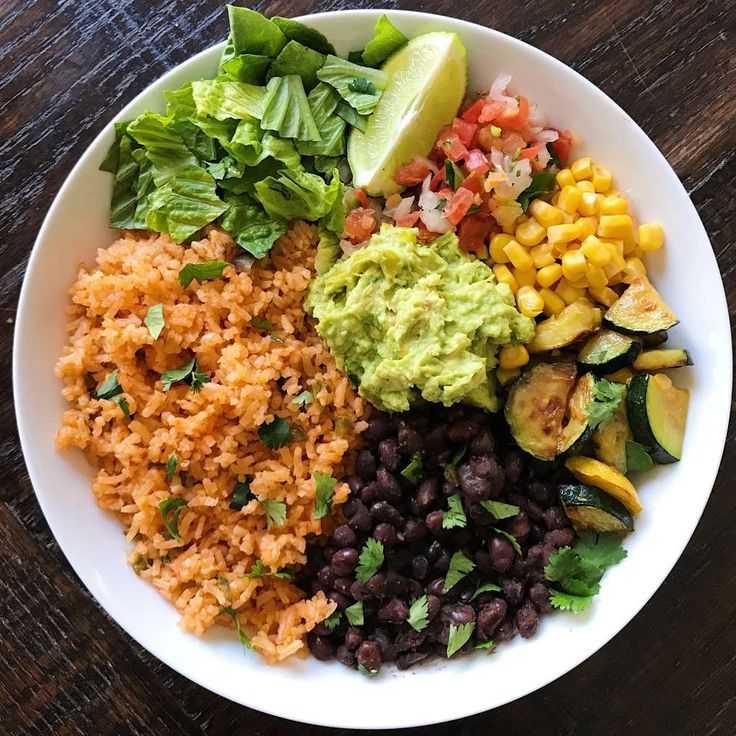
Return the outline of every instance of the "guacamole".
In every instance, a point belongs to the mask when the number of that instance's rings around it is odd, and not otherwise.
[[[317,329],[330,348],[339,365],[359,388],[359,393],[377,407],[391,411],[405,411],[417,397],[447,405],[462,401],[490,410],[497,410],[494,372],[497,346],[515,342],[528,342],[534,334],[534,321],[517,312],[509,286],[497,283],[490,267],[459,250],[456,234],[448,232],[427,246],[417,241],[417,230],[384,225],[367,246],[340,260],[313,281],[305,307],[318,321]]]

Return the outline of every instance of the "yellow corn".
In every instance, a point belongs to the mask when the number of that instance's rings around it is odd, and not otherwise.
[[[564,302],[567,305],[571,304],[578,299],[584,296],[584,289],[574,287],[567,279],[562,278],[554,291]]]
[[[525,270],[521,270],[514,268],[512,272],[519,286],[533,286],[536,281],[537,270],[533,267]]]
[[[558,205],[560,209],[570,214],[576,213],[581,201],[583,193],[574,185],[568,185],[563,187],[558,198]]]
[[[547,230],[547,235],[549,243],[568,243],[579,238],[580,233],[578,225],[574,223],[551,226]]]
[[[544,307],[544,301],[538,292],[531,286],[521,286],[516,296],[518,308],[523,315],[533,318],[540,314]]]
[[[576,221],[580,231],[579,238],[582,242],[587,237],[596,233],[599,222],[597,217],[593,216],[589,216],[587,217],[579,217]]]
[[[527,270],[533,268],[533,262],[531,257],[527,251],[515,240],[512,240],[504,246],[503,250],[506,255],[515,268],[521,271]]]
[[[516,220],[510,220],[502,225],[502,230],[504,234],[508,234],[513,237],[516,227]]]
[[[572,286],[578,289],[584,290],[590,287],[590,283],[589,283],[586,275],[584,275],[573,281],[569,281]]]
[[[530,249],[530,254],[532,258],[534,267],[540,269],[553,264],[557,261],[550,251],[548,243],[544,242]]]
[[[617,195],[610,195],[603,197],[600,203],[600,215],[624,215],[628,213],[628,201]]]
[[[562,188],[568,185],[575,185],[576,179],[572,172],[569,168],[565,168],[560,171],[556,176],[556,181],[558,185]]]
[[[612,176],[610,171],[604,167],[599,165],[594,165],[592,168],[592,182],[594,186],[594,191],[599,192],[605,192],[610,188],[612,181]]]
[[[519,285],[510,269],[504,264],[495,264],[492,268],[497,281],[499,284],[503,283],[508,285],[511,290],[514,294],[518,291]]]
[[[592,264],[599,267],[606,267],[611,260],[613,256],[612,252],[607,248],[605,244],[594,235],[589,235],[583,241],[580,250],[588,261]]]
[[[543,313],[547,316],[552,316],[563,311],[565,307],[565,303],[555,292],[548,288],[544,288],[538,291],[544,302],[544,306]]]
[[[641,250],[645,252],[652,252],[658,250],[664,246],[664,232],[661,224],[657,223],[641,224],[638,229],[638,245]]]
[[[608,307],[612,306],[614,302],[619,298],[615,291],[608,287],[603,287],[602,289],[590,288],[589,293],[594,299],[596,301]]]
[[[604,271],[611,284],[620,283],[620,276],[617,280],[618,275],[625,270],[626,264],[622,255],[620,255],[614,244],[608,252],[612,252],[612,257],[610,262],[604,267]]]
[[[597,235],[601,237],[620,239],[633,238],[633,223],[631,217],[625,214],[619,214],[615,215],[601,215],[598,227]]]
[[[599,205],[598,202],[598,198],[596,194],[592,192],[582,192],[581,201],[578,210],[582,216],[591,216],[597,214]],[[583,182],[578,183],[582,184]]]
[[[598,289],[604,288],[608,283],[608,279],[602,268],[590,263],[587,266],[586,277],[590,287]]]
[[[515,240],[522,245],[528,247],[535,246],[543,240],[546,234],[546,229],[533,218],[529,218],[521,224],[517,225],[515,233]]]
[[[556,262],[540,269],[537,273],[536,279],[538,284],[544,288],[549,288],[563,277],[563,270],[561,265]]]
[[[513,240],[513,236],[501,233],[492,236],[490,243],[490,255],[493,261],[497,263],[505,263],[509,262],[509,258],[505,253],[503,249],[507,244]]]
[[[529,211],[533,216],[543,227],[547,228],[553,225],[560,225],[563,221],[563,212],[559,208],[540,199],[535,199],[530,204]]]
[[[571,172],[576,181],[579,181],[583,179],[590,179],[593,174],[593,169],[590,157],[582,157],[584,158],[577,159],[570,167]]]
[[[646,276],[647,273],[645,265],[642,260],[636,257],[631,257],[626,260],[626,266],[624,272],[623,279],[625,283],[631,283],[637,276]]]
[[[595,191],[594,185],[592,181],[586,180],[582,180],[577,182],[576,186],[581,192],[586,193],[594,193]]]
[[[562,267],[563,275],[570,281],[574,281],[581,278],[586,274],[587,266],[584,254],[579,250],[569,250],[564,253],[562,257]]]
[[[529,353],[524,345],[519,344],[506,346],[502,348],[499,354],[499,364],[502,369],[511,370],[525,366],[529,361]]]
[[[626,236],[623,240],[623,254],[626,256],[632,256],[636,247],[636,242],[632,231],[632,234]]]
[[[514,380],[520,375],[520,369],[507,370],[499,367],[496,371],[496,377],[498,381],[501,386],[506,386]]]

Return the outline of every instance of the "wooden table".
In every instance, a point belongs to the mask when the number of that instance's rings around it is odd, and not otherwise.
[[[15,430],[11,388],[11,352],[15,307],[27,258],[43,216],[70,168],[110,117],[163,72],[224,37],[227,21],[219,0],[1,0],[0,7],[0,288],[0,368],[3,388],[0,406],[0,734],[153,734],[157,736],[271,734],[304,736],[327,731],[269,717],[219,698],[168,669],[133,642],[96,604],[64,559],[41,514],[26,473]],[[263,13],[289,15],[348,7],[409,8],[459,16],[500,30],[538,46],[584,74],[627,110],[653,139],[679,174],[705,222],[723,275],[732,316],[736,308],[736,217],[733,179],[736,162],[736,10],[728,0],[579,0],[569,3],[556,0],[399,0],[394,2],[361,0],[255,2]],[[736,579],[732,552],[736,545],[735,445],[733,428],[727,443],[724,463],[705,515],[677,567],[641,614],[605,648],[567,676],[522,700],[466,721],[422,730],[426,735],[482,733],[606,736],[628,733],[649,736],[732,736],[736,731]]]

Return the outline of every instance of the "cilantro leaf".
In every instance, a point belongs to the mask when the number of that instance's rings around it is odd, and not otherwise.
[[[263,563],[261,559],[257,559],[249,572],[241,576],[245,578],[255,579],[267,576],[282,579],[292,580],[293,576],[291,573],[283,571],[272,572],[265,570]]]
[[[178,528],[178,523],[179,517],[184,508],[188,506],[187,502],[181,498],[173,497],[159,502],[159,510],[166,529],[170,537],[180,542],[182,538]]]
[[[314,519],[322,519],[330,513],[332,503],[334,495],[334,490],[337,480],[330,475],[316,470],[314,474],[316,485],[315,514]]]
[[[447,593],[451,589],[475,568],[475,563],[466,557],[461,551],[457,551],[452,556],[450,561],[448,570],[443,587],[443,592]]]
[[[411,483],[415,485],[418,483],[421,478],[423,470],[423,461],[420,454],[416,454],[405,468],[399,473]]]
[[[197,393],[201,388],[203,384],[211,381],[211,377],[207,373],[201,372],[194,370],[191,375],[191,388],[192,392]]]
[[[360,626],[364,624],[364,614],[362,601],[359,601],[345,609],[345,613],[348,623],[353,626]]]
[[[465,178],[462,171],[459,166],[450,159],[445,159],[445,180],[450,188],[456,191],[463,182]]]
[[[652,459],[645,447],[639,443],[632,440],[626,440],[626,459],[628,472],[647,471],[652,469],[653,465]]]
[[[241,625],[238,613],[233,607],[222,607],[219,612],[222,615],[228,615],[234,622],[238,638],[243,647],[248,649],[252,649],[252,643]]]
[[[517,554],[521,554],[521,548],[517,540],[514,536],[507,532],[503,530],[493,527],[493,531],[502,536],[506,538],[511,544],[513,548]]]
[[[476,650],[489,650],[493,648],[495,644],[494,640],[489,640],[484,642],[476,644],[474,648]]]
[[[253,317],[250,322],[251,326],[257,329],[268,331],[274,331],[275,327],[272,322],[263,318],[257,317]]]
[[[549,193],[553,191],[555,184],[555,174],[550,172],[531,173],[532,183],[517,197],[517,201],[525,213],[529,206],[532,200]]]
[[[156,304],[148,308],[144,321],[145,324],[154,340],[159,337],[165,325],[165,321],[163,313],[163,304]]]
[[[166,478],[168,482],[172,481],[177,469],[179,465],[179,462],[176,454],[172,453],[169,457],[166,464]]]
[[[308,390],[304,390],[292,399],[291,403],[295,405],[304,405],[310,403],[314,398],[313,393]]]
[[[574,613],[583,613],[591,604],[594,596],[583,596],[566,593],[554,589],[550,589],[550,602],[552,606],[561,610],[568,611]]]
[[[356,579],[361,582],[365,582],[375,574],[380,568],[384,561],[384,548],[382,544],[373,538],[368,538],[359,556],[359,563],[356,569]]]
[[[287,444],[291,437],[291,433],[290,426],[288,421],[277,416],[272,422],[261,425],[258,430],[258,434],[261,441],[267,448],[274,450],[279,449]]]
[[[447,658],[451,658],[454,654],[466,644],[472,635],[475,628],[475,622],[455,626],[453,623],[450,627],[447,648]]]
[[[286,517],[286,504],[282,501],[271,499],[264,499],[259,501],[266,514],[267,520],[267,526],[269,529],[273,526],[281,526],[284,524]]]
[[[444,513],[442,521],[442,528],[446,529],[450,529],[458,527],[465,527],[467,524],[467,518],[463,509],[461,497],[457,494],[448,497],[448,502],[449,510]]]
[[[228,601],[232,601],[232,593],[228,579],[225,576],[221,575],[216,580],[218,586],[223,592],[225,596]]]
[[[330,616],[322,621],[323,625],[330,630],[334,630],[340,623],[342,618],[342,614],[340,610],[336,609]]]
[[[114,403],[118,404],[123,412],[126,418],[130,420],[132,417],[128,403],[125,397],[121,395],[117,395],[110,400]]]
[[[589,422],[592,428],[601,427],[605,426],[611,419],[617,410],[623,399],[626,389],[626,385],[614,383],[603,378],[595,381],[593,388],[593,400],[589,402],[586,408]]]
[[[494,583],[489,582],[481,585],[477,588],[470,600],[473,600],[483,592],[500,592],[501,590],[500,586]]]
[[[361,94],[378,95],[379,91],[371,81],[363,77],[355,77],[348,85],[348,89],[353,92]]]
[[[457,467],[460,463],[464,457],[467,451],[467,446],[463,446],[463,447],[455,451],[451,458],[450,463],[453,467]]]
[[[482,507],[497,520],[501,520],[512,517],[519,513],[520,509],[518,506],[497,501],[487,500],[480,502]]]
[[[161,377],[164,392],[170,390],[173,384],[186,379],[195,370],[196,362],[196,358],[192,356],[191,360],[178,368],[165,370]]]
[[[545,577],[551,582],[559,582],[564,591],[577,595],[596,595],[600,589],[599,582],[603,574],[603,570],[581,558],[571,547],[564,547],[553,554],[544,569]]]
[[[227,261],[207,261],[209,262],[188,263],[179,271],[179,283],[185,288],[189,286],[194,279],[201,282],[220,278],[225,268],[230,265]]]
[[[574,545],[575,552],[589,563],[601,568],[605,569],[618,563],[627,557],[627,551],[622,547],[620,538],[617,534],[609,533],[597,533],[589,531],[583,531],[579,535]]]
[[[228,508],[239,511],[255,497],[250,488],[250,483],[247,481],[236,481]]]
[[[379,670],[370,670],[362,664],[358,664],[358,669],[359,673],[367,677],[371,677],[371,678],[376,676]]]
[[[413,602],[410,607],[407,622],[413,629],[419,632],[426,628],[429,623],[428,612],[428,600],[426,595],[422,595]]]
[[[94,393],[94,398],[99,399],[111,400],[115,397],[123,392],[123,390],[118,380],[119,369],[114,369],[105,379],[102,384]]]

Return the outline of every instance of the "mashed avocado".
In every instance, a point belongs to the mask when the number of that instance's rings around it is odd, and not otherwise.
[[[534,334],[534,322],[517,311],[509,286],[497,283],[490,267],[460,251],[456,235],[448,233],[427,246],[417,241],[417,230],[384,225],[367,246],[346,257],[318,276],[312,284],[306,306],[318,321],[318,331],[333,352],[338,364],[359,387],[359,393],[376,406],[391,411],[405,411],[417,397],[447,405],[463,401],[491,410],[497,410],[494,373],[497,346],[515,342],[528,342]]]

